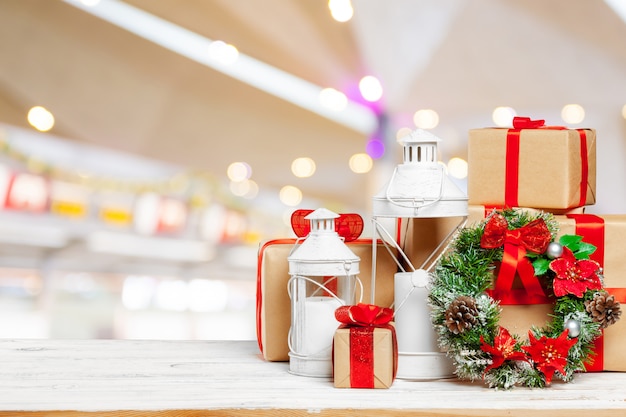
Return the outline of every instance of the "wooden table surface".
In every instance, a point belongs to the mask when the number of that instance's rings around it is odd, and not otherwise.
[[[155,416],[195,417],[206,416],[377,416],[583,416],[626,415],[626,373],[594,373],[577,375],[575,381],[569,384],[554,382],[552,387],[545,389],[516,388],[508,391],[491,390],[478,383],[473,384],[450,380],[421,382],[396,379],[391,389],[335,389],[330,379],[302,377],[288,374],[288,363],[273,363],[262,361],[255,341],[141,341],[119,340],[0,340],[0,416],[123,416],[132,417]]]

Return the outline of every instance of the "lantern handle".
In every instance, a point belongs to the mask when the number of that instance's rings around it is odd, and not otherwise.
[[[288,294],[290,299],[292,298],[291,287],[291,283],[296,279],[301,279],[313,284],[318,287],[315,291],[312,296],[314,296],[318,291],[323,290],[330,294],[330,295],[336,299],[343,305],[345,304],[342,300],[327,287],[325,285],[305,276],[295,275],[289,279],[288,284]],[[362,282],[358,276],[355,276],[355,280],[359,287],[359,303],[361,303],[363,298],[363,291],[364,291]],[[335,280],[339,277],[333,276],[328,282]]]

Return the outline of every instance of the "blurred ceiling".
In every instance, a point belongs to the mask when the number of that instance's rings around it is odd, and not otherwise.
[[[394,143],[395,129],[412,125],[412,114],[420,108],[434,108],[440,115],[440,125],[433,131],[444,140],[440,151],[444,160],[466,154],[466,130],[491,125],[491,113],[495,106],[512,106],[519,113],[559,125],[562,105],[580,103],[587,111],[586,125],[599,129],[599,182],[610,184],[609,177],[624,178],[624,120],[620,113],[626,101],[626,24],[605,1],[467,0],[353,0],[355,16],[348,24],[331,20],[326,0],[130,0],[124,2],[206,37],[235,45],[239,51],[319,86],[335,88],[354,98],[360,77],[371,74],[379,78],[386,92],[380,106],[388,143],[387,161],[401,157]],[[347,163],[352,154],[364,151],[368,135],[351,129],[165,49],[60,0],[0,0],[0,121],[26,127],[25,113],[33,105],[43,105],[56,115],[55,135],[222,176],[231,162],[244,161],[251,165],[254,179],[263,190],[277,190],[287,183],[300,187],[306,195],[334,208],[349,208],[368,215],[374,176],[351,173]],[[296,179],[289,170],[292,159],[307,155],[317,162],[317,173],[309,179]],[[598,186],[600,204],[604,195],[616,199],[601,206],[626,211],[626,190],[611,191]]]

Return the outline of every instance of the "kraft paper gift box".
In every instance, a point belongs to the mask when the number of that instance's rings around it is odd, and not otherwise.
[[[394,381],[397,368],[397,343],[393,334],[395,330],[391,325],[385,328],[375,327],[356,327],[338,328],[333,339],[333,379],[335,388],[389,388]]]
[[[560,227],[559,235],[574,234],[582,236],[584,241],[597,247],[596,251],[591,255],[591,259],[596,260],[603,267],[604,286],[607,291],[615,296],[622,305],[622,309],[626,308],[626,265],[624,253],[624,236],[626,236],[626,214],[600,215],[584,214],[578,215],[557,216]],[[591,371],[626,371],[626,355],[624,355],[624,347],[626,343],[626,315],[622,312],[622,319],[603,330],[603,336],[598,340],[594,362],[591,366],[586,368]]]
[[[290,277],[288,271],[288,263],[287,259],[295,243],[295,239],[279,239],[263,243],[259,250],[257,274],[256,321],[258,345],[264,359],[270,361],[289,361],[288,335],[291,322],[291,301],[289,297],[287,287]],[[397,265],[392,257],[380,242],[377,246],[375,304],[383,306],[392,306],[394,299],[394,285],[393,278],[397,270]],[[360,272],[359,277],[363,285],[363,302],[370,302],[370,297],[372,262],[372,239],[358,239],[345,244],[360,258]]]
[[[596,180],[596,135],[594,129],[573,129],[541,127],[520,129],[493,128],[473,129],[469,131],[468,154],[468,203],[474,205],[502,206],[513,207],[530,207],[544,209],[567,209],[595,204]]]
[[[400,218],[397,225],[398,233],[398,243],[410,261],[414,268],[418,269],[426,262],[425,268],[434,260],[439,252],[437,249],[456,228],[460,224],[463,219],[462,217],[444,217],[440,218]],[[433,258],[429,259],[434,254]]]

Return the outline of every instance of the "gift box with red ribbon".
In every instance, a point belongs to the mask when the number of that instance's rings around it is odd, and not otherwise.
[[[339,388],[389,388],[395,379],[397,368],[397,344],[394,327],[391,322],[394,310],[369,304],[358,304],[351,306],[343,306],[337,309],[335,315],[341,326],[337,329],[333,341],[333,371],[334,387]]]
[[[598,262],[603,269],[604,281],[604,287],[622,306],[626,306],[626,264],[624,260],[624,236],[626,236],[626,214],[614,215],[571,214],[557,217],[560,227],[559,235],[568,235],[575,234],[583,237],[583,241],[595,246],[596,250],[589,258]],[[626,344],[626,316],[623,316],[620,320],[602,330],[604,335],[596,340],[596,345],[594,362],[587,367],[587,371],[626,371],[626,357],[623,352]]]
[[[530,207],[550,210],[559,209],[567,209],[595,204],[596,180],[596,137],[594,129],[570,129],[559,126],[545,126],[543,120],[531,120],[527,118],[516,117],[513,122],[513,128],[487,128],[470,130],[468,146],[468,192],[469,204],[474,205],[517,207]]]

